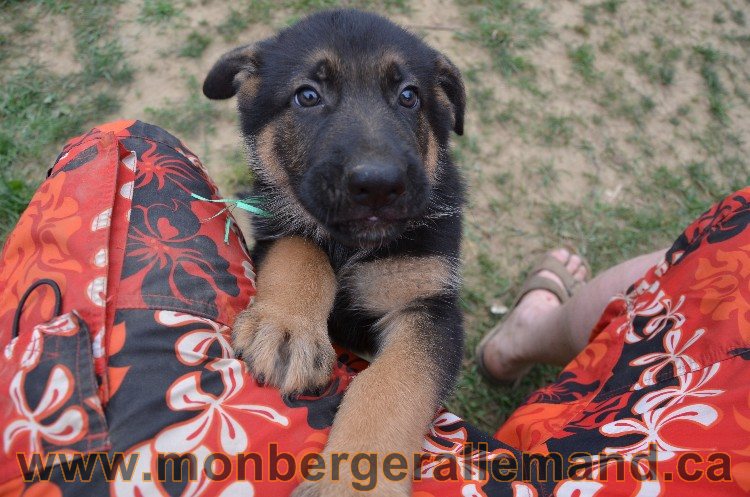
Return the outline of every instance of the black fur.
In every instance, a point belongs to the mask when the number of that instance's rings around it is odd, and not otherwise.
[[[283,236],[301,236],[316,242],[328,255],[337,274],[357,263],[396,256],[440,256],[457,265],[462,231],[461,211],[464,201],[464,185],[447,152],[451,130],[462,134],[465,94],[459,71],[444,57],[415,36],[378,15],[352,10],[337,10],[314,14],[271,38],[230,52],[213,67],[204,84],[204,93],[211,98],[228,98],[238,92],[242,132],[246,138],[255,175],[253,194],[264,198],[273,218],[254,217],[255,259],[259,265],[270,243]],[[457,377],[462,354],[463,336],[457,285],[447,285],[443,295],[413,302],[408,310],[426,315],[432,324],[423,337],[439,374],[442,395],[446,395]],[[368,315],[354,305],[352,294],[341,288],[329,321],[329,332],[336,341],[355,350],[377,353],[378,339],[371,326],[380,316]],[[346,186],[356,168],[364,164],[367,168],[392,167],[401,174],[406,190],[391,203],[375,208],[357,203]],[[277,184],[259,157],[258,133],[271,123],[277,125],[272,148],[290,184],[286,186]],[[303,85],[311,85],[320,95],[324,104],[306,109],[294,103],[295,93]],[[439,144],[437,172],[430,177],[424,159],[430,132]],[[417,88],[420,101],[417,109],[404,108],[397,101],[405,85]],[[337,63],[321,65],[316,57],[318,53],[334,54]],[[390,65],[382,63],[383,57],[399,61]],[[251,92],[241,88],[250,81]]]

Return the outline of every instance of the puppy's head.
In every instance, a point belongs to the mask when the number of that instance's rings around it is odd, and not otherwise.
[[[221,100],[237,95],[242,127],[251,155],[251,163],[259,179],[272,194],[286,197],[283,202],[270,203],[284,208],[283,218],[295,223],[305,222],[349,246],[370,247],[397,237],[411,221],[421,218],[429,204],[432,188],[440,181],[442,168],[449,167],[446,150],[450,132],[462,133],[465,101],[465,91],[457,68],[447,59],[413,35],[380,16],[353,10],[340,10],[317,13],[280,32],[275,37],[229,51],[213,66],[202,87],[207,97]]]

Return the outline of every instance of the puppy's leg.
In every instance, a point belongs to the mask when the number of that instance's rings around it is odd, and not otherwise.
[[[460,365],[462,342],[460,315],[454,301],[429,299],[420,303],[414,303],[405,309],[391,312],[381,320],[383,339],[381,350],[372,364],[355,378],[346,393],[335,419],[329,440],[323,454],[328,470],[325,478],[315,483],[306,482],[293,493],[293,497],[341,497],[346,496],[405,497],[410,495],[415,455],[421,452],[424,437],[444,395],[451,389]],[[377,482],[371,491],[364,491],[373,483],[369,471],[366,481],[357,473],[352,473],[352,462],[357,454],[377,454]],[[406,460],[407,470],[393,472],[397,477],[401,472],[403,479],[387,478],[382,469],[383,459],[391,454],[399,454]],[[342,461],[338,466],[339,481],[332,480],[331,475],[335,469],[330,466],[333,460]]]
[[[324,386],[329,380],[335,354],[328,335],[327,320],[334,301],[336,290],[336,278],[326,255],[316,244],[297,237],[290,237],[274,241],[260,264],[257,279],[257,292],[254,304],[238,316],[233,328],[234,346],[248,364],[256,378],[279,387],[284,394],[300,393]]]

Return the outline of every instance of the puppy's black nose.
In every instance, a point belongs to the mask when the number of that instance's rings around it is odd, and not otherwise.
[[[396,166],[378,164],[357,166],[350,173],[348,179],[348,189],[353,202],[372,208],[378,208],[386,206],[392,203],[406,191],[406,182],[404,172]]]

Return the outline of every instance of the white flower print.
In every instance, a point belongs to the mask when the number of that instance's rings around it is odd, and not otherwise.
[[[218,493],[212,480],[208,478],[204,470],[207,459],[212,452],[205,446],[198,446],[190,453],[195,457],[196,479],[189,481],[180,495],[184,497],[198,497],[202,496],[219,497],[251,497],[255,496],[255,489],[250,481],[240,481],[231,483]],[[118,472],[112,487],[114,497],[167,496],[166,492],[159,482],[152,478],[148,480],[138,478],[124,479],[122,472]],[[151,445],[147,443],[133,448],[125,457],[136,457],[135,467],[133,471],[133,475],[142,475],[146,473],[153,475],[157,474],[158,468],[158,460]]]
[[[486,497],[486,495],[476,483],[470,483],[463,486],[461,490],[461,497]]]
[[[456,464],[456,470],[463,478],[473,480],[481,480],[483,476],[479,468],[481,464],[506,455],[506,453],[489,453],[477,450],[467,457],[463,454],[468,440],[468,434],[464,427],[449,431],[445,428],[461,421],[459,417],[446,411],[439,414],[430,426],[430,431],[423,441],[422,450],[433,456],[434,460],[423,464],[421,472],[422,478],[433,478],[435,470],[443,465],[452,457]],[[449,441],[449,446],[434,442],[434,440]]]
[[[688,372],[684,375],[678,377],[680,382],[679,386],[669,386],[646,394],[637,402],[633,408],[633,412],[637,414],[642,414],[648,411],[652,410],[665,403],[665,406],[670,406],[678,404],[691,397],[704,398],[719,395],[725,390],[717,389],[702,389],[706,384],[718,371],[720,367],[720,363],[716,363],[697,372]]]
[[[665,351],[646,354],[631,361],[629,364],[633,366],[638,366],[651,365],[643,371],[638,381],[633,387],[634,390],[638,390],[647,386],[654,385],[658,374],[662,369],[670,365],[674,365],[674,375],[682,375],[688,372],[697,370],[700,366],[697,362],[685,353],[705,332],[705,329],[698,329],[693,334],[684,344],[680,345],[684,332],[680,329],[672,329],[664,336],[663,343]]]
[[[235,404],[232,399],[243,390],[245,378],[240,361],[232,359],[218,359],[208,365],[206,369],[219,372],[224,386],[223,391],[218,397],[206,392],[200,386],[200,372],[195,372],[185,375],[172,384],[167,393],[167,403],[170,409],[178,411],[201,411],[199,415],[183,423],[171,426],[157,436],[155,444],[157,452],[173,452],[182,453],[191,451],[202,443],[215,423],[219,423],[220,441],[222,450],[229,455],[245,451],[249,445],[245,427],[234,418],[234,413],[239,412],[261,417],[273,423],[286,427],[290,421],[271,407],[252,404]]]
[[[37,364],[41,356],[44,346],[44,338],[43,334],[65,336],[73,336],[79,331],[79,327],[77,323],[73,318],[73,314],[69,313],[57,317],[49,322],[36,325],[32,330],[27,344],[19,360],[20,367],[28,371],[34,368]],[[4,358],[9,361],[12,359],[16,345],[21,338],[15,336],[6,346],[4,350]]]
[[[649,411],[643,414],[642,419],[632,418],[617,420],[600,427],[600,433],[609,436],[642,435],[642,439],[634,444],[623,447],[608,447],[604,448],[604,453],[619,453],[625,455],[631,455],[647,452],[651,444],[655,445],[658,460],[669,460],[675,452],[687,450],[684,448],[678,447],[662,439],[659,433],[666,425],[676,422],[691,422],[707,427],[713,424],[718,418],[718,412],[711,406],[703,404],[695,404],[677,408],[670,406]]]
[[[671,298],[665,298],[664,290],[660,290],[650,302],[637,303],[629,312],[628,321],[630,325],[625,337],[626,343],[635,343],[645,338],[649,340],[653,338],[666,329],[671,323],[671,329],[675,329],[680,327],[685,323],[685,318],[682,313],[678,312],[685,301],[685,296],[681,294],[674,305]],[[635,318],[650,318],[647,324],[638,332],[633,328],[632,324]]]
[[[87,430],[87,418],[83,409],[78,406],[73,406],[63,411],[55,421],[49,424],[43,424],[44,420],[51,416],[67,402],[74,390],[74,380],[70,371],[63,366],[57,365],[53,367],[41,398],[36,408],[32,410],[28,404],[24,392],[24,385],[26,377],[26,372],[22,370],[17,373],[11,381],[8,394],[16,411],[21,417],[7,425],[3,433],[3,445],[5,452],[9,453],[16,438],[27,434],[28,442],[22,450],[42,453],[42,439],[56,445],[63,445],[75,442],[84,436]]]
[[[175,345],[177,357],[181,362],[187,365],[197,365],[208,359],[214,359],[207,354],[209,349],[214,343],[218,343],[221,353],[221,357],[226,359],[235,357],[229,339],[229,328],[214,321],[183,313],[170,311],[157,311],[155,318],[158,323],[171,327],[176,327],[195,323],[205,325],[205,327],[188,332],[178,339]]]

